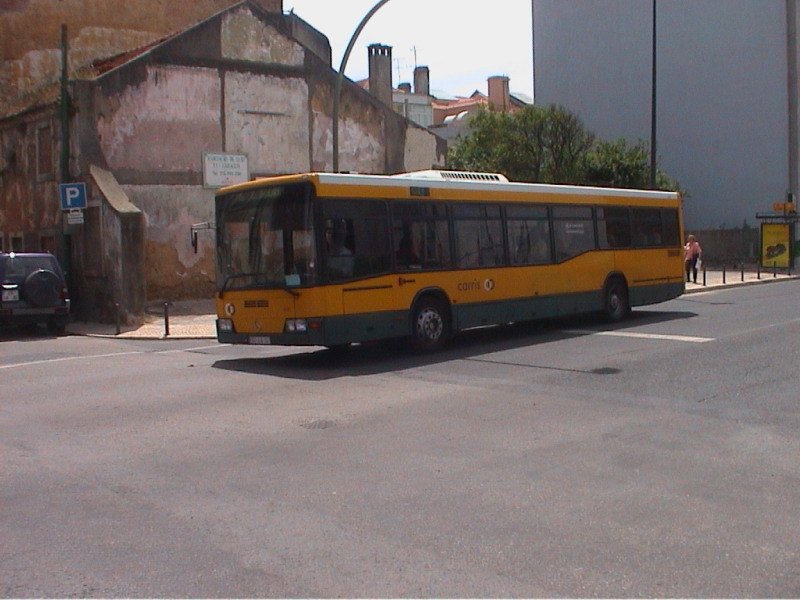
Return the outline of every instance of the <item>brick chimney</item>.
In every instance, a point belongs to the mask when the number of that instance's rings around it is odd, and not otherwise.
[[[429,75],[429,68],[426,66],[417,66],[414,70],[414,90],[415,94],[430,96]]]
[[[388,106],[392,107],[392,47],[380,44],[373,44],[368,47],[369,69],[369,90],[372,95]]]
[[[509,78],[505,76],[493,76],[488,78],[488,93],[490,106],[495,110],[503,112],[507,112],[510,108]]]

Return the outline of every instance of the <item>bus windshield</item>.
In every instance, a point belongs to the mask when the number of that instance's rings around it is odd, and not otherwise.
[[[243,289],[257,287],[285,288],[314,284],[316,280],[315,244],[310,184],[303,183],[263,188],[224,195],[217,198],[216,214],[218,242],[218,289]]]

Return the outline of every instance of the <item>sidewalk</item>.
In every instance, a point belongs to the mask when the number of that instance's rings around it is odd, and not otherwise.
[[[137,327],[122,325],[120,334],[116,335],[116,326],[112,324],[77,322],[70,323],[66,328],[69,333],[75,335],[129,339],[216,339],[216,318],[213,299],[174,302],[169,308],[169,336],[165,335],[166,331],[163,307],[154,307],[145,315],[145,323]],[[788,275],[779,273],[774,278],[772,272],[763,271],[759,280],[756,272],[745,271],[743,282],[741,271],[729,271],[725,275],[723,284],[723,271],[706,271],[705,276],[705,287],[703,283],[703,273],[698,273],[698,283],[687,283],[685,293],[689,294],[727,287],[734,287],[746,285],[755,285],[800,278],[796,275]]]

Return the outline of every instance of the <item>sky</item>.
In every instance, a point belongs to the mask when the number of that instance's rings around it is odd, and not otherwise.
[[[375,42],[392,46],[393,70],[393,85],[403,82],[413,82],[414,66],[429,66],[431,94],[438,97],[468,96],[476,90],[487,93],[487,78],[494,75],[509,76],[511,91],[533,97],[532,66],[531,0],[497,0],[487,3],[475,3],[464,0],[390,0],[372,16],[359,36],[349,58],[344,74],[353,81],[368,78],[367,46]],[[346,47],[355,29],[378,0],[283,0],[284,11],[294,10],[296,14],[327,36],[331,44],[333,68],[338,69]],[[480,10],[475,6],[488,6]]]

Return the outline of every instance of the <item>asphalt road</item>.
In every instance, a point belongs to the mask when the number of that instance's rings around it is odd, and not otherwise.
[[[116,597],[545,596],[800,597],[800,282],[793,281],[697,294],[635,312],[631,320],[611,328],[587,319],[470,332],[439,355],[417,357],[395,346],[358,347],[342,355],[323,350],[223,346],[203,341],[135,341],[4,333],[0,347],[0,592],[3,596]]]

